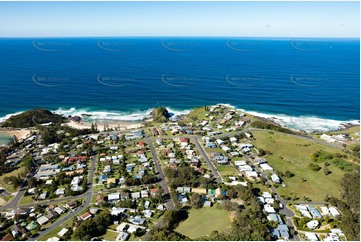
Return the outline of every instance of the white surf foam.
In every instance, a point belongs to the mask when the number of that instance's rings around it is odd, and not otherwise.
[[[309,116],[302,116],[296,117],[283,114],[268,114],[242,109],[230,104],[224,103],[220,103],[216,105],[223,105],[252,115],[270,119],[283,126],[295,130],[303,130],[307,132],[319,131],[322,132],[337,130],[344,127],[348,124],[360,125],[360,120],[352,120],[344,121],[320,118]],[[85,121],[91,122],[95,120],[102,120],[132,122],[140,122],[151,117],[152,108],[145,110],[136,110],[132,112],[110,111],[91,111],[85,108],[77,108],[74,107],[70,108],[58,108],[52,112],[68,117],[69,116],[80,116]],[[188,114],[191,110],[178,110],[167,107],[168,112],[176,116]],[[13,115],[17,115],[23,112],[15,112],[17,113],[8,114],[3,117],[0,117],[0,123]]]

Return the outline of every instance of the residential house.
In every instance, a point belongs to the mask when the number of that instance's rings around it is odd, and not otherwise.
[[[130,222],[136,225],[143,225],[146,220],[146,219],[139,216],[134,216],[136,217],[131,217],[130,220]]]
[[[26,233],[25,227],[24,229],[21,225],[17,224],[18,225],[14,225],[12,229],[12,232],[11,232],[13,236],[13,237],[17,237],[22,235]]]
[[[111,193],[109,194],[108,195],[108,200],[109,202],[118,201],[120,198],[120,193]]]
[[[264,211],[267,213],[275,213],[276,212],[273,206],[269,204],[265,204],[264,207]]]
[[[112,207],[111,211],[111,215],[115,216],[119,216],[117,215],[124,213],[126,209],[124,208],[122,208]]]
[[[258,157],[256,157],[254,161],[255,161],[256,164],[260,165],[266,163],[267,163],[266,159]]]
[[[38,218],[37,219],[37,223],[41,226],[49,221],[49,220],[46,216],[42,216]]]
[[[79,217],[83,220],[86,220],[91,218],[92,216],[93,215],[89,212],[87,212],[85,213]]]
[[[322,216],[318,210],[317,209],[317,208],[309,206],[308,205],[308,209],[311,214],[312,214],[313,218],[322,218]]]
[[[279,184],[281,181],[279,177],[275,174],[272,174],[271,177],[272,181],[277,184]]]
[[[64,213],[65,212],[67,211],[62,207],[56,207],[55,206],[54,211],[60,215]]]
[[[192,188],[192,191],[193,193],[204,194],[206,195],[207,194],[207,190],[204,188]]]
[[[331,215],[335,218],[339,218],[341,214],[339,212],[336,207],[329,207],[329,211]]]
[[[39,225],[34,221],[31,221],[26,227],[27,230],[32,231],[36,229]]]
[[[305,235],[308,241],[318,241],[319,239],[316,233],[306,232],[305,231]]]
[[[46,217],[50,220],[54,218],[58,217],[58,213],[57,213],[53,210],[49,210],[47,213]]]
[[[63,228],[58,232],[58,236],[62,237],[70,230],[66,228]]]
[[[273,168],[269,165],[266,163],[262,163],[264,164],[260,164],[260,167],[265,171],[273,171]]]
[[[110,165],[106,165],[103,170],[103,173],[107,173],[111,172],[111,168]]]
[[[59,188],[55,191],[55,195],[60,196],[61,195],[65,195],[65,188]]]
[[[128,192],[123,192],[125,193],[121,193],[120,198],[121,200],[125,200],[129,199],[130,196]]]
[[[48,192],[46,191],[42,193],[38,196],[38,200],[45,200],[47,196]]]
[[[323,216],[327,216],[330,215],[330,212],[328,208],[324,206],[322,206],[321,208],[320,206],[321,212],[321,213]]]
[[[78,203],[75,201],[71,201],[67,203],[66,206],[67,208],[72,210],[73,209],[78,206]]]
[[[131,198],[134,199],[140,199],[141,197],[141,193],[139,192],[135,192],[131,193]]]
[[[280,239],[289,240],[289,230],[287,226],[288,225],[283,224],[279,224],[277,228],[272,228],[271,231],[272,235],[277,239]]]
[[[149,196],[149,194],[147,190],[142,190],[141,193],[141,197],[144,198],[148,198]]]
[[[150,192],[151,196],[155,196],[159,189],[160,188],[153,188],[149,190],[151,191]]]
[[[101,183],[106,182],[108,178],[106,175],[102,174],[98,177],[98,182]]]
[[[313,230],[317,228],[319,226],[319,222],[316,220],[312,220],[308,222],[307,221],[306,225],[309,229]]]
[[[279,214],[271,213],[273,214],[269,214],[267,217],[268,220],[270,221],[274,221],[278,223],[279,224],[283,224],[283,221],[280,215]]]

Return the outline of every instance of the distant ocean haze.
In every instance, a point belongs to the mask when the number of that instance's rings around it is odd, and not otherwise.
[[[0,116],[38,107],[42,107],[70,115],[85,113],[99,115],[105,118],[132,121],[140,120],[149,114],[151,108],[158,106],[165,106],[175,113],[185,113],[196,106],[213,105],[219,103],[226,103],[242,109],[260,114],[280,117],[299,122],[309,120],[312,125],[342,121],[359,120],[360,100],[359,39],[328,39],[198,38],[52,38],[41,39],[21,38],[2,38],[0,42],[0,79],[1,101]]]

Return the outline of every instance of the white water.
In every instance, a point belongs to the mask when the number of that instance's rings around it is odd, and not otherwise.
[[[238,108],[229,104],[220,103],[217,105],[223,105],[252,115],[270,119],[279,124],[294,130],[304,130],[307,132],[319,131],[324,132],[336,130],[342,128],[346,123],[350,124],[359,125],[361,121],[357,120],[340,121],[338,120],[327,119],[309,116],[302,116],[296,117],[283,114],[267,114],[254,111],[250,111]],[[105,120],[109,120],[131,122],[140,122],[147,118],[150,118],[151,109],[143,110],[138,110],[131,113],[129,112],[105,111],[91,111],[85,108],[78,109],[73,107],[68,109],[60,108],[51,111],[60,115],[69,116],[78,116],[82,117],[84,121]],[[177,115],[187,114],[192,110],[175,110],[166,106],[168,111],[176,116]],[[0,118],[0,123],[13,115],[20,114],[21,112],[10,114]],[[91,116],[82,116],[82,114],[89,115]]]

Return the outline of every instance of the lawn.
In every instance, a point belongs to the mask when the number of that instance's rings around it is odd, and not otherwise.
[[[35,195],[31,195],[29,196],[23,196],[19,202],[19,205],[23,205],[30,204],[36,202],[31,198]]]
[[[55,237],[59,237],[58,233],[63,229],[61,228],[68,228],[72,226],[73,220],[74,218],[72,217],[66,221],[58,227],[54,229],[45,235],[38,239],[38,241],[45,241],[49,239],[50,238]],[[61,215],[63,216],[67,215],[65,214]],[[59,217],[58,219],[60,219]]]
[[[216,231],[221,231],[225,229],[231,225],[230,212],[224,210],[220,208],[212,207],[211,208],[193,209],[189,210],[189,215],[188,219],[180,223],[180,224],[176,229],[176,231],[187,236],[191,239],[195,239],[200,237],[209,235],[213,231],[218,230]]]
[[[196,123],[196,121],[203,120],[209,120],[209,118],[205,116],[207,115],[205,114],[210,114],[208,110],[207,112],[204,108],[205,107],[199,107],[194,109],[188,114],[183,122],[186,123]]]
[[[0,186],[1,186],[11,193],[16,192],[16,189],[13,188],[12,184],[7,184],[3,182],[4,178],[7,177],[14,176],[18,176],[18,174],[21,174],[25,172],[25,166],[22,166],[8,173],[6,173],[0,176]]]
[[[102,236],[101,236],[104,240],[109,241],[115,241],[117,236],[118,236],[119,233],[112,231],[108,229],[106,233],[107,234],[105,234]]]
[[[304,196],[313,200],[314,201],[323,201],[326,195],[339,197],[340,185],[340,181],[344,174],[342,170],[331,164],[328,168],[332,173],[326,176],[322,169],[319,171],[311,171],[308,166],[310,162],[310,155],[315,152],[321,149],[332,153],[343,153],[341,150],[300,138],[286,135],[281,133],[273,132],[275,133],[255,131],[253,134],[256,139],[254,145],[258,148],[262,148],[273,153],[272,155],[267,155],[266,158],[269,164],[276,170],[284,172],[288,170],[296,176],[289,178],[285,177],[281,177],[284,181],[287,187],[281,187],[277,188],[281,196],[298,197],[302,200]],[[322,164],[317,164],[322,167]]]
[[[7,201],[5,200],[1,197],[0,198],[0,206],[1,206],[5,205]]]
[[[232,165],[220,165],[216,167],[219,172],[222,176],[237,176],[238,174],[238,172],[236,168]]]

